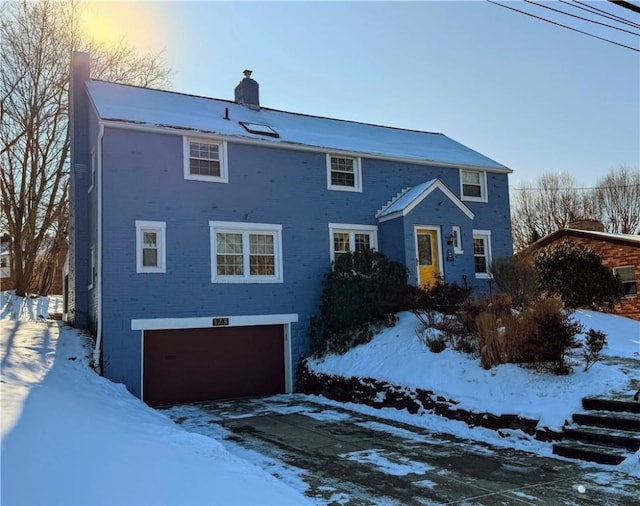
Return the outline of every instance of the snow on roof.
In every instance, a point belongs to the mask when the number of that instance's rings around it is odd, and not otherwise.
[[[640,235],[623,234],[603,232],[587,230],[579,229],[574,229],[568,228],[564,230],[572,232],[578,232],[582,234],[591,235],[595,237],[601,237],[602,239],[609,240],[614,239],[627,241],[636,242],[640,245]]]
[[[390,202],[377,213],[377,219],[383,218],[390,219],[407,214],[434,190],[439,189],[462,211],[472,220],[475,214],[452,192],[440,180],[436,178],[407,189]]]
[[[343,151],[375,156],[480,168],[503,172],[512,172],[509,168],[441,134],[416,131],[294,113],[265,108],[254,109],[229,101],[92,80],[86,83],[88,92],[100,119],[154,126],[162,126],[230,137],[258,140],[275,144],[297,145],[332,151]],[[279,136],[248,132],[239,122],[251,123],[273,129]]]

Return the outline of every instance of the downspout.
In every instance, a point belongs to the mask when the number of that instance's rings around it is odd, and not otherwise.
[[[97,252],[96,267],[97,271],[96,276],[96,295],[97,299],[96,304],[97,321],[96,340],[93,356],[94,369],[102,376],[101,354],[102,328],[102,257],[103,259],[102,250],[102,141],[104,133],[104,125],[100,122],[97,140],[97,165],[96,169],[97,201]]]

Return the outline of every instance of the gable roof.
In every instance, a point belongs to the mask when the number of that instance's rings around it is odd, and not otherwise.
[[[553,242],[568,236],[577,237],[631,246],[640,248],[640,235],[620,234],[586,230],[578,229],[563,228],[547,235],[538,240],[519,252],[518,255],[526,256],[543,247]]]
[[[379,221],[385,221],[409,214],[412,210],[430,194],[437,189],[441,190],[449,199],[455,205],[473,221],[475,215],[461,200],[438,179],[433,179],[408,189],[402,193],[379,211],[376,215]]]
[[[510,173],[511,169],[441,134],[402,129],[287,112],[267,108],[253,109],[230,101],[189,95],[93,80],[86,82],[87,91],[100,119],[104,121],[117,122],[148,126],[165,127],[275,144],[314,148],[327,151],[340,151],[385,158],[475,168]],[[267,127],[264,131],[274,130],[279,136],[247,130],[240,122]]]

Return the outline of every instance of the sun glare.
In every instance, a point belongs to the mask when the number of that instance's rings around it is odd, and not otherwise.
[[[117,22],[112,15],[98,10],[94,7],[90,7],[82,14],[81,23],[83,33],[90,39],[97,44],[102,45],[110,45],[118,42],[125,38],[125,32],[121,29],[122,24]]]

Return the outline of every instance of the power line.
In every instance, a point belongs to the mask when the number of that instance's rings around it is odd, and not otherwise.
[[[640,34],[635,32],[597,21],[584,17],[568,13],[564,11],[540,4],[531,0],[523,0],[524,2],[529,3],[538,7],[550,10],[556,12],[578,19],[610,28],[617,30],[634,35],[640,36]]]
[[[630,21],[622,17],[613,14],[606,11],[582,2],[578,0],[574,0],[570,2],[566,0],[557,0],[560,2],[575,8],[577,8],[593,14],[598,15],[611,20],[634,27],[635,28],[640,28],[640,24]]]
[[[609,2],[613,3],[618,6],[635,12],[640,13],[640,7],[633,4],[629,2],[622,0],[609,0]]]
[[[604,38],[563,24],[520,10],[491,0],[486,0],[487,2],[534,18],[580,33],[624,48],[629,49],[636,52],[640,52],[640,49],[639,49]]]
[[[591,190],[604,189],[617,189],[637,187],[640,188],[640,184],[630,184],[626,185],[613,185],[605,186],[583,187],[565,187],[561,188],[555,187],[539,187],[535,188],[533,187],[529,188],[517,187],[510,186],[510,189],[517,191],[579,191]]]

